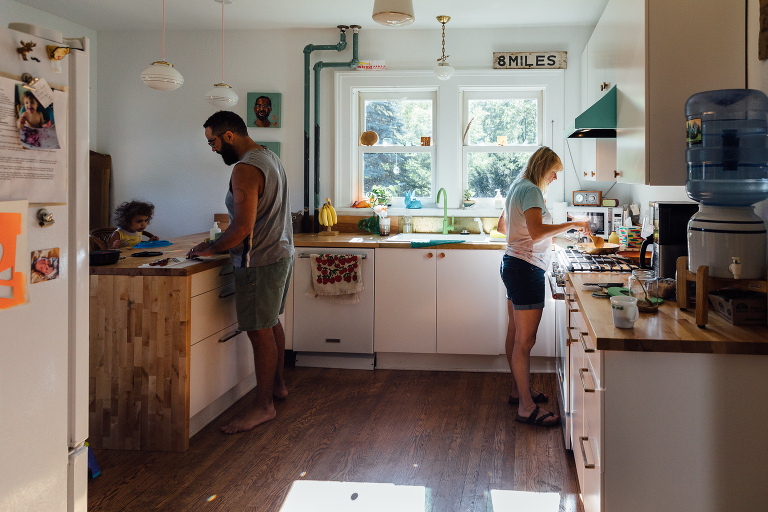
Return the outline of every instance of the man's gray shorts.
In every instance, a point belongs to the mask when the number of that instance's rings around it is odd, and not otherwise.
[[[278,317],[284,310],[293,268],[293,258],[287,257],[269,265],[234,269],[236,307],[239,330],[244,331],[251,331],[270,328],[274,327],[278,322]]]

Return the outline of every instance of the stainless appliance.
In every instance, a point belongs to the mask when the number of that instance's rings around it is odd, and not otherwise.
[[[568,221],[577,220],[585,220],[589,222],[590,228],[594,234],[607,240],[612,230],[613,213],[614,209],[609,207],[595,206],[571,206],[566,208],[567,218]]]
[[[659,278],[675,278],[677,258],[688,255],[688,223],[691,218],[699,209],[699,204],[694,202],[654,201],[650,203],[652,215],[652,222],[654,229],[653,238],[645,240],[641,247],[641,267],[654,269]],[[652,255],[650,265],[646,265],[645,258],[647,246],[653,242]]]
[[[570,355],[570,346],[568,333],[567,300],[565,281],[567,272],[611,272],[627,274],[638,268],[637,264],[625,258],[615,255],[590,255],[571,249],[557,251],[550,270],[547,274],[548,286],[554,300],[555,355],[558,398],[565,445],[567,449],[572,449],[572,427],[571,418],[572,410],[569,367]],[[596,282],[611,281],[607,276],[596,279]]]

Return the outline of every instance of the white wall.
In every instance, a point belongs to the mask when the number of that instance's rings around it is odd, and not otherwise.
[[[97,74],[95,66],[97,59],[97,47],[98,39],[96,31],[78,24],[60,18],[12,0],[0,0],[0,27],[6,28],[9,23],[15,22],[32,24],[62,32],[63,37],[76,38],[84,36],[90,38],[90,87],[91,91],[89,119],[90,127],[90,148],[94,149],[98,143],[97,138],[98,134],[96,124],[96,94]]]
[[[176,91],[160,92],[145,87],[138,78],[143,69],[162,55],[160,32],[99,33],[98,151],[112,155],[114,203],[136,198],[152,201],[157,207],[150,231],[163,238],[208,231],[214,213],[226,211],[223,203],[230,171],[205,143],[202,122],[216,110],[202,99],[206,91],[221,79],[221,32],[198,32],[165,32],[166,59],[182,73],[186,83]],[[326,30],[285,30],[225,32],[224,82],[232,86],[241,99],[234,111],[245,117],[247,92],[282,92],[282,128],[250,128],[250,135],[256,140],[281,141],[281,156],[288,174],[293,212],[303,208],[304,70],[304,48],[307,44],[324,45],[338,43],[340,33],[334,28]],[[464,69],[491,69],[493,51],[567,50],[572,64],[565,72],[566,120],[578,115],[579,77],[578,61],[593,27],[560,27],[505,30],[446,30],[446,52],[453,67]],[[359,59],[384,59],[388,69],[432,69],[441,52],[440,30],[379,29],[359,32]],[[332,180],[334,136],[333,69],[322,70],[321,99],[321,197],[332,196]],[[352,56],[352,36],[350,31],[345,52],[321,51],[312,53],[311,65],[320,60],[331,62],[349,61]]]

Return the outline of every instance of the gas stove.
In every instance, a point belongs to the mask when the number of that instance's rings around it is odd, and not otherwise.
[[[574,249],[564,249],[557,251],[557,262],[560,268],[566,272],[616,272],[629,273],[640,267],[636,263],[626,258],[612,254],[597,255],[580,252]]]

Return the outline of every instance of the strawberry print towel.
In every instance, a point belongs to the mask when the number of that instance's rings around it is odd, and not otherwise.
[[[360,270],[362,259],[360,255],[330,254],[311,254],[310,285],[307,292],[309,296],[339,303],[354,303],[359,302],[358,292],[363,291],[363,285]]]

